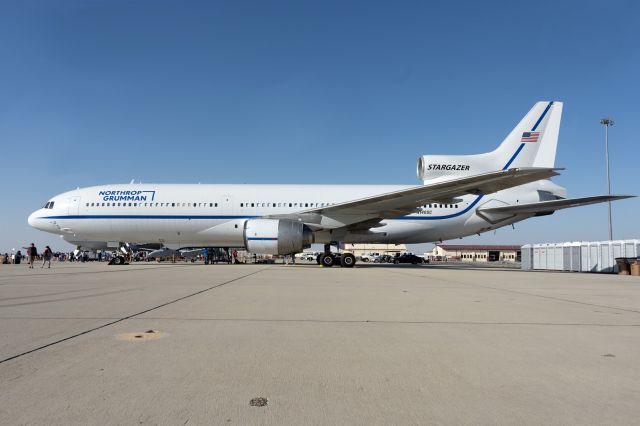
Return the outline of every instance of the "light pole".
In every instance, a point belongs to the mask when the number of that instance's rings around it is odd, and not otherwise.
[[[600,124],[605,125],[605,147],[606,167],[607,179],[608,191],[608,195],[611,195],[610,168],[609,167],[609,156],[608,133],[608,128],[614,125],[614,121],[609,117],[600,120]],[[611,201],[608,201],[608,216],[609,236],[609,240],[612,241],[612,222],[611,205]]]

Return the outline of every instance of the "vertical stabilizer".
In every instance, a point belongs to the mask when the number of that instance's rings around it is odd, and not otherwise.
[[[425,182],[433,182],[457,177],[513,168],[532,167],[554,167],[558,136],[563,104],[562,102],[544,101],[537,102],[494,151],[482,154],[458,156],[435,155],[420,157],[418,161],[418,177]]]
[[[555,156],[562,106],[562,102],[545,101],[536,103],[520,122],[508,135],[496,150],[492,152],[496,165],[503,169],[522,167],[552,167],[555,162]]]

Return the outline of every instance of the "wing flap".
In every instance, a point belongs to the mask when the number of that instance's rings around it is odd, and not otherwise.
[[[554,200],[500,207],[480,208],[479,212],[499,214],[517,214],[546,213],[562,209],[575,207],[629,198],[634,197],[629,195],[601,195],[597,196]]]

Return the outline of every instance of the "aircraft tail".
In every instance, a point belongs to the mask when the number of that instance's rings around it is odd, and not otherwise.
[[[537,102],[494,151],[487,153],[475,155],[453,156],[423,156],[418,161],[418,177],[426,182],[430,182],[457,177],[513,168],[534,167],[554,168],[558,136],[563,104],[559,102]]]

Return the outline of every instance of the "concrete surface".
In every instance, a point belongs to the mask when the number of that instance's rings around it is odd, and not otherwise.
[[[347,269],[325,269],[312,265],[170,265],[144,264],[116,267],[99,264],[55,264],[51,270],[29,270],[23,265],[0,265],[0,424],[563,424],[637,424],[640,413],[640,277],[403,265],[376,265]],[[266,407],[249,406],[251,398],[267,397]],[[150,329],[159,332],[154,338],[135,338]]]

